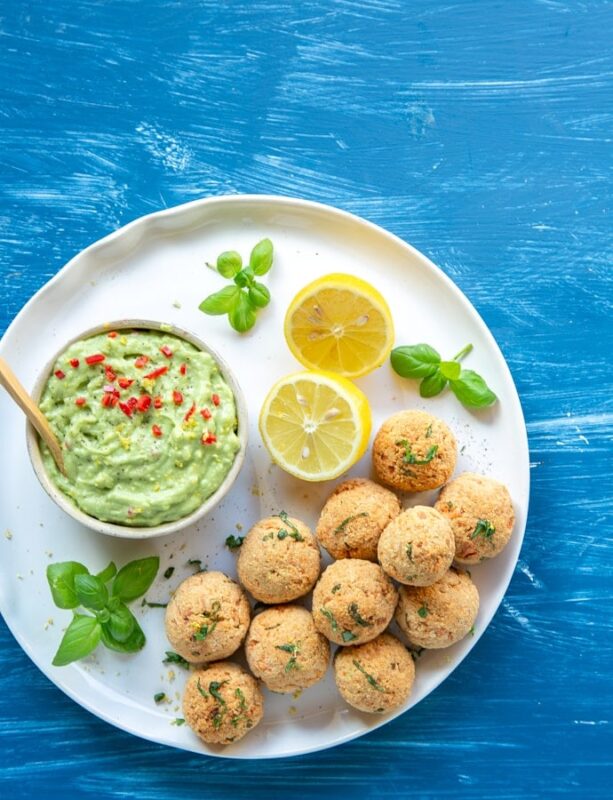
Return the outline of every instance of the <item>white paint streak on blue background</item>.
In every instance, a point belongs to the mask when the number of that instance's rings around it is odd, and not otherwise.
[[[272,765],[220,763],[164,750],[115,731],[74,706],[36,671],[3,628],[1,716],[5,784],[12,797],[49,796],[50,782],[62,787],[60,796],[262,798],[290,790],[305,798],[349,792],[358,797],[493,797],[510,800],[558,795],[596,798],[610,796],[613,541],[611,326],[613,307],[611,188],[613,109],[612,4],[603,0],[515,0],[511,3],[366,0],[149,1],[32,0],[4,5],[0,22],[1,138],[0,275],[2,328],[36,289],[85,245],[141,214],[208,194],[271,192],[303,196],[338,205],[380,223],[428,254],[467,293],[495,334],[514,373],[526,414],[531,447],[533,494],[526,543],[505,603],[471,659],[410,715],[338,751]]]

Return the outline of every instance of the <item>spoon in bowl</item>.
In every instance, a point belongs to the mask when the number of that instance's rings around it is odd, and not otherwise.
[[[61,473],[66,475],[66,471],[61,447],[46,418],[29,395],[5,360],[0,357],[0,383],[25,414],[48,447]]]

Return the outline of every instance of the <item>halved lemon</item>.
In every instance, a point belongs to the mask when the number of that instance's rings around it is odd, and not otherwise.
[[[371,414],[367,398],[353,383],[338,375],[317,371],[306,371],[288,375],[276,382],[267,395],[260,412],[259,425],[262,438],[274,462],[290,474],[308,481],[323,481],[337,477],[352,466],[364,453],[367,447],[371,428]]]
[[[357,378],[370,372],[382,364],[390,353],[394,339],[394,326],[388,305],[381,293],[367,282],[354,276],[340,273],[333,273],[317,279],[300,290],[291,302],[285,317],[284,330],[286,341],[294,356],[307,368],[336,372],[346,377]]]

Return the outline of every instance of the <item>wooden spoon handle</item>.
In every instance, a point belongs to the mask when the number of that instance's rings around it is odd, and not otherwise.
[[[4,359],[0,357],[0,383],[7,391],[12,398],[21,408],[47,445],[60,471],[65,475],[66,473],[61,447],[46,418],[32,399]]]

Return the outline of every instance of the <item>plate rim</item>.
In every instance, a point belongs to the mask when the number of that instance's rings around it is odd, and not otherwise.
[[[206,196],[139,216],[88,245],[73,256],[29,298],[11,321],[0,338],[0,355],[6,348],[6,341],[38,298],[44,297],[76,262],[140,227],[145,229],[158,220],[188,212],[192,209],[210,205],[259,204],[275,203],[296,209],[305,209],[339,217],[362,226],[406,250],[422,265],[443,282],[463,309],[475,322],[501,365],[505,379],[513,390],[514,412],[522,434],[519,444],[523,454],[524,467],[522,472],[526,502],[524,523],[521,530],[515,530],[514,534],[517,538],[517,558],[506,579],[499,584],[493,598],[495,609],[487,621],[458,656],[451,672],[437,678],[421,700],[425,700],[434,691],[456,670],[480,640],[498,612],[514,574],[524,540],[529,512],[531,479],[528,435],[521,400],[509,366],[494,336],[476,308],[450,277],[427,256],[401,237],[362,216],[328,204],[288,195],[266,194],[236,194]],[[27,641],[10,623],[0,607],[4,622],[16,641],[37,668],[62,692],[87,711],[118,729],[150,742],[205,756],[235,760],[258,760],[297,757],[329,749],[361,737],[396,719],[411,708],[397,709],[384,717],[375,719],[366,729],[340,735],[334,741],[306,747],[290,753],[257,754],[204,751],[194,742],[194,747],[166,741],[134,729],[130,724],[115,720],[79,696],[72,688],[62,685],[49,667],[40,666],[35,658]],[[135,244],[137,248],[145,237],[141,236]]]

